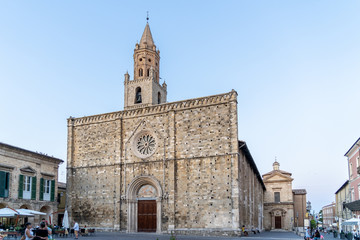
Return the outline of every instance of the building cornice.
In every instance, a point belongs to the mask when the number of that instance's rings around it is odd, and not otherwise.
[[[4,169],[9,170],[11,171],[12,170],[16,168],[13,166],[8,165],[0,164],[0,169]]]
[[[356,149],[357,146],[359,149],[360,145],[360,138],[358,138],[355,142],[350,148],[344,155],[344,156],[349,157],[349,155],[352,151]]]
[[[102,114],[77,118],[72,117],[68,118],[68,126],[75,126],[84,125],[103,122],[112,121],[123,118],[129,118],[133,117],[150,115],[154,114],[167,112],[172,111],[179,111],[187,109],[220,104],[229,102],[233,101],[237,101],[237,93],[234,89],[231,92],[222,94],[209,96],[205,97],[197,98],[174,102],[148,106],[142,108],[134,109],[130,109],[121,111]]]
[[[0,142],[0,151],[3,150],[6,152],[11,152],[16,153],[22,155],[24,155],[38,159],[39,159],[59,164],[63,163],[64,161],[58,158],[57,158],[40,153],[35,152],[17,147],[3,143]],[[0,154],[6,156],[8,156],[5,154]]]

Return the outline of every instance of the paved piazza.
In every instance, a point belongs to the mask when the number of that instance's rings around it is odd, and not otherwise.
[[[127,240],[168,240],[170,239],[170,235],[160,235],[152,233],[134,233],[130,234],[122,233],[98,232],[95,236],[85,237],[79,237],[80,240],[94,240],[98,239],[105,240],[112,240],[116,239]],[[252,235],[245,237],[240,237],[241,239],[270,240],[293,240],[304,239],[291,232],[264,232],[260,234]],[[239,237],[210,237],[192,236],[188,236],[180,235],[176,236],[176,240],[189,240],[193,239],[206,240],[217,240],[221,239],[228,240],[236,240],[240,239]],[[61,237],[56,239],[62,239]],[[66,239],[72,239],[71,237]]]

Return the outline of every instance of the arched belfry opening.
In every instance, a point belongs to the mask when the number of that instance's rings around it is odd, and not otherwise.
[[[135,91],[135,103],[137,104],[142,103],[142,97],[141,88],[139,87],[137,87]]]
[[[143,69],[141,67],[139,70],[139,77],[142,77],[143,75]]]
[[[161,102],[161,94],[162,93],[158,92],[158,104],[162,103]]]
[[[140,176],[132,180],[127,191],[128,209],[128,232],[154,232],[161,233],[161,211],[162,191],[161,186],[158,180],[151,176]]]

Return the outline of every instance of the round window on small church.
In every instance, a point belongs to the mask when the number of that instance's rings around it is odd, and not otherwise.
[[[154,137],[150,134],[148,133],[144,133],[146,134],[142,134],[137,138],[135,143],[137,152],[142,156],[140,157],[146,157],[150,156],[154,153],[156,146],[156,141]]]

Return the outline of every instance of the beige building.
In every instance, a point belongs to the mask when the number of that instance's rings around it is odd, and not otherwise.
[[[227,93],[175,102],[167,103],[167,87],[165,83],[160,84],[159,79],[160,52],[155,46],[148,23],[140,41],[134,49],[134,79],[130,81],[130,75],[126,72],[124,84],[125,111],[68,119],[68,170],[67,183],[69,216],[81,225],[86,225],[92,228],[133,232],[171,232],[187,234],[238,235],[240,226],[262,229],[263,197],[264,185],[255,164],[245,143],[238,141],[237,94],[234,90]]]
[[[49,216],[51,216],[51,219],[55,224],[57,220],[57,214],[52,214],[57,212],[58,203],[57,202],[58,170],[59,164],[64,162],[60,159],[43,154],[27,150],[2,143],[0,143],[0,208],[8,207],[16,209],[21,208],[30,209],[43,212],[47,214],[46,218],[50,221]],[[39,222],[39,216],[34,218],[29,218],[29,221],[36,223]]]
[[[323,207],[322,206],[323,222],[323,227],[326,228],[332,228],[336,225],[335,216],[335,206],[336,206],[334,202],[332,203],[327,205]]]
[[[281,170],[280,169],[280,165],[276,160],[273,164],[273,170],[270,172],[263,175],[263,180],[266,187],[266,191],[264,197],[264,226],[266,230],[272,230],[276,229],[291,230],[304,227],[304,219],[306,215],[306,189],[292,189],[292,183],[293,179],[291,173]]]
[[[337,222],[337,226],[339,230],[341,227],[341,223],[347,220],[352,218],[352,214],[350,210],[349,209],[345,207],[345,204],[350,202],[351,201],[350,196],[349,181],[347,180],[335,193],[335,200],[336,198],[335,206],[335,215]],[[346,228],[348,229],[342,229],[344,230],[351,231],[352,227],[350,226]]]

